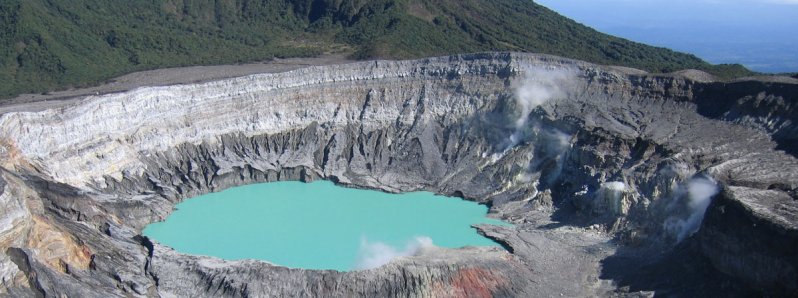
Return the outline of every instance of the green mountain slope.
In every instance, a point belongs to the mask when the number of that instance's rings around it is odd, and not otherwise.
[[[0,97],[9,97],[16,94],[90,85],[120,74],[138,70],[189,65],[233,63],[283,57],[312,56],[327,52],[351,52],[355,58],[409,58],[471,52],[504,50],[545,53],[605,64],[629,66],[656,72],[666,72],[688,68],[702,69],[723,77],[747,76],[751,72],[739,65],[713,66],[692,55],[641,44],[603,34],[559,15],[529,0],[176,0],[0,0]]]

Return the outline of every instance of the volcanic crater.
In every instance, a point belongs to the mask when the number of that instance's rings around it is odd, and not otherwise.
[[[656,294],[687,295],[798,294],[798,160],[796,156],[798,80],[764,81],[755,78],[723,83],[697,71],[660,75],[544,55],[513,53],[482,53],[407,61],[373,61],[302,68],[286,72],[253,75],[210,82],[153,87],[87,97],[65,105],[37,111],[12,111],[0,115],[0,184],[2,188],[0,276],[4,293],[19,296],[121,297],[384,296],[594,296]],[[426,250],[374,269],[348,272],[288,268],[254,260],[229,261],[211,257],[182,254],[140,235],[144,225],[165,219],[178,202],[199,195],[255,182],[321,180],[345,186],[395,192],[428,191],[488,204],[491,216],[510,222],[512,226],[478,225],[482,234],[502,244],[506,249],[483,247]]]

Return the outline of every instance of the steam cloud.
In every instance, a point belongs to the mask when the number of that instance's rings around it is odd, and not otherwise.
[[[571,144],[571,136],[554,128],[542,129],[535,129],[539,131],[536,135],[536,157],[532,162],[527,169],[528,172],[545,171],[545,177],[541,176],[546,183],[551,183],[559,177],[562,171],[564,156]]]
[[[610,190],[614,192],[622,192],[626,190],[626,186],[624,182],[616,181],[612,181],[614,182],[607,182],[602,184],[601,187]]]
[[[528,125],[529,114],[536,108],[550,101],[564,98],[567,96],[565,87],[572,83],[575,79],[576,73],[573,69],[568,68],[558,69],[537,66],[535,67],[525,67],[523,79],[515,83],[514,88],[514,94],[518,115],[514,123],[514,131],[507,140],[501,151],[493,154],[491,158],[494,163],[501,158],[511,149],[521,142],[525,138],[524,134],[530,130],[530,126],[536,130],[540,130],[536,122],[535,125]],[[542,138],[559,140],[560,144],[570,139],[570,136],[556,130],[544,132]],[[559,150],[547,150],[547,152],[555,152]]]
[[[703,176],[698,176],[689,180],[686,184],[686,194],[682,191],[683,194],[681,199],[673,202],[677,203],[686,201],[682,207],[685,212],[677,215],[673,215],[667,218],[664,224],[664,229],[676,238],[678,243],[697,232],[703,219],[706,210],[711,202],[712,197],[718,193],[719,189],[717,184],[713,179]],[[676,208],[672,204],[669,209]]]
[[[521,130],[526,124],[529,113],[536,108],[551,100],[567,97],[563,87],[572,82],[575,76],[575,72],[570,69],[554,69],[539,67],[529,67],[525,71],[523,80],[515,86],[514,92],[517,104],[520,110],[520,114],[515,123],[516,133]]]
[[[431,238],[424,236],[419,236],[408,242],[403,250],[399,251],[392,247],[382,242],[370,242],[365,238],[361,238],[361,243],[355,267],[355,269],[360,270],[371,269],[379,267],[388,263],[398,257],[416,255],[426,248],[434,246]]]
[[[613,214],[620,214],[625,213],[624,203],[622,200],[622,194],[626,191],[627,187],[625,183],[620,181],[613,181],[611,182],[606,182],[601,184],[600,189],[598,193],[598,198],[601,199],[601,203],[606,205]]]

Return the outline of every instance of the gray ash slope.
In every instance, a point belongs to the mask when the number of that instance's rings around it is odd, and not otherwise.
[[[306,68],[283,73],[255,75],[199,84],[142,88],[122,93],[88,97],[65,107],[35,112],[16,112],[0,115],[0,156],[2,163],[0,293],[11,296],[151,297],[372,296],[620,296],[656,293],[670,295],[798,294],[798,175],[796,109],[798,83],[746,81],[728,83],[691,79],[683,74],[660,76],[549,56],[511,53],[487,53],[406,61],[379,61]],[[430,249],[372,270],[351,272],[319,271],[285,268],[254,260],[230,261],[181,254],[139,235],[145,224],[165,218],[179,200],[249,182],[327,179],[343,185],[395,192],[422,190],[461,197],[491,205],[491,215],[515,223],[514,227],[479,226],[480,231],[507,248]]]

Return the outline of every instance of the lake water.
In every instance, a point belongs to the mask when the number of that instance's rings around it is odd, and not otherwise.
[[[486,217],[487,207],[457,198],[449,198],[426,192],[396,194],[340,187],[326,181],[311,182],[280,182],[256,184],[237,187],[192,198],[177,205],[177,210],[164,221],[147,225],[143,234],[182,253],[213,256],[229,260],[258,259],[289,267],[312,269],[333,269],[343,271],[377,267],[398,256],[414,254],[420,247],[431,245],[453,248],[468,246],[499,246],[495,242],[480,235],[470,225],[482,223],[508,225],[504,222]]]

